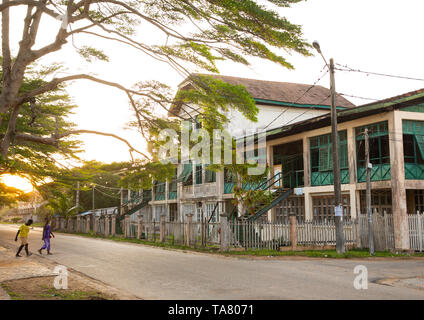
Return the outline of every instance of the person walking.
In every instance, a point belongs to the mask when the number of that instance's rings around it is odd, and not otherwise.
[[[21,225],[15,237],[15,241],[18,241],[18,235],[21,241],[21,244],[16,254],[16,257],[21,257],[20,254],[21,250],[25,247],[25,250],[28,257],[29,255],[30,257],[31,253],[29,253],[28,244],[28,238],[29,230],[30,232],[29,226],[32,225],[33,221],[32,219],[29,219],[25,224]]]
[[[53,254],[50,251],[51,247],[50,242],[50,238],[53,237],[54,237],[54,235],[51,231],[50,220],[46,218],[46,222],[44,226],[42,236],[42,240],[44,241],[44,245],[37,251],[40,253],[41,256],[43,248],[44,249],[47,249],[47,254],[49,255]]]

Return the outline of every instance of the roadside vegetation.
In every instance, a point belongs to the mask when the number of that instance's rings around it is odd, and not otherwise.
[[[113,236],[105,237],[100,235],[96,235],[91,232],[90,234],[82,233],[66,233],[69,234],[93,238],[106,239],[116,241],[140,244],[168,249],[174,249],[184,251],[199,252],[204,253],[217,254],[227,256],[250,257],[271,257],[294,256],[316,258],[371,258],[375,257],[390,258],[405,258],[424,257],[424,253],[391,252],[387,251],[377,251],[372,257],[367,249],[353,249],[348,251],[343,254],[339,254],[334,250],[310,250],[288,251],[266,250],[244,250],[243,248],[231,249],[225,252],[219,250],[219,247],[215,246],[197,247],[190,247],[185,245],[157,242],[131,238],[126,238],[118,236]],[[65,232],[56,231],[56,233],[65,233]]]
[[[5,290],[12,300],[114,300],[116,297],[101,292],[80,281],[75,280],[71,276],[68,285],[68,289],[62,289],[58,290],[53,287],[54,280],[54,276],[50,276],[46,277],[37,277],[6,281],[1,283],[1,287]]]

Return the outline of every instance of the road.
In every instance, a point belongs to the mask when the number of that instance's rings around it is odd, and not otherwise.
[[[42,255],[47,259],[74,269],[114,287],[125,291],[144,299],[424,299],[424,285],[421,289],[402,286],[392,286],[377,284],[376,280],[393,277],[400,278],[416,278],[408,282],[424,281],[424,259],[375,259],[371,260],[286,258],[252,259],[227,257],[197,253],[192,253],[100,239],[95,239],[58,233],[52,241],[52,256]],[[17,245],[13,240],[17,230],[17,225],[0,225],[0,245],[14,249]],[[369,284],[367,290],[356,290],[353,285],[355,275],[353,271],[356,265],[365,265],[368,270]],[[30,231],[30,251],[35,253],[41,243],[41,231],[36,228]],[[31,259],[35,257],[24,257],[20,259]]]

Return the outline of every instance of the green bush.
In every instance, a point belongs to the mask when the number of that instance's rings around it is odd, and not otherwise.
[[[22,222],[22,218],[18,217],[15,217],[11,219],[11,222],[14,223]]]

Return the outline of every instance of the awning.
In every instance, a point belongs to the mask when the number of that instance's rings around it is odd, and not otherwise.
[[[180,182],[186,182],[192,174],[192,172],[193,168],[192,163],[187,163],[189,164],[184,164],[183,170],[179,177],[178,177],[177,181]]]

